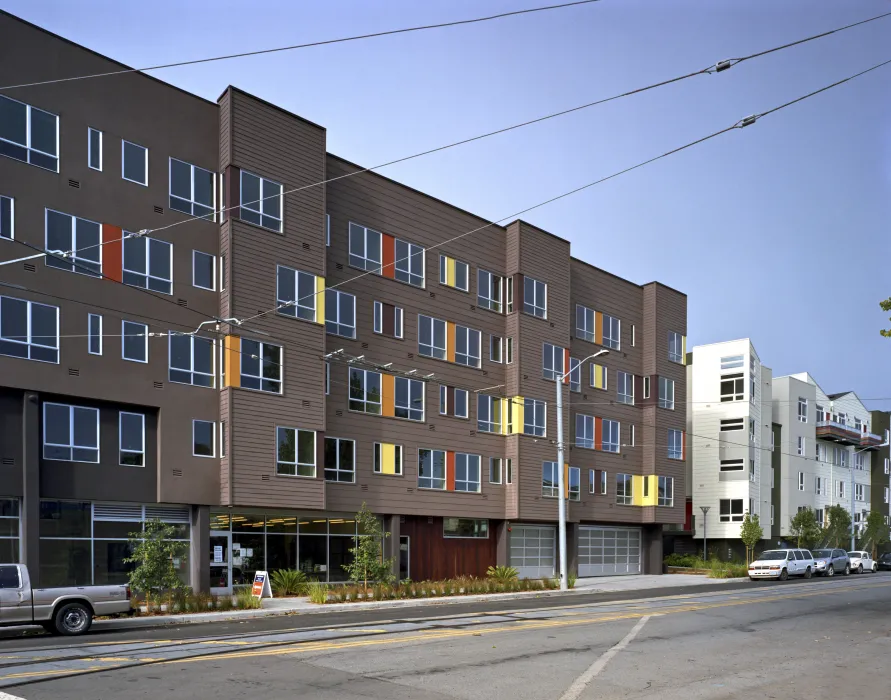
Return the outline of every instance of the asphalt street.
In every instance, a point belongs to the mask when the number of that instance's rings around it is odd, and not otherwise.
[[[399,619],[361,620],[335,624],[327,614],[310,619],[280,618],[232,626],[224,624],[181,628],[182,635],[159,635],[160,630],[93,635],[74,640],[22,637],[0,641],[0,691],[29,700],[105,699],[126,700],[165,697],[241,698],[247,693],[265,698],[412,698],[421,700],[494,697],[572,700],[602,698],[809,698],[834,694],[884,699],[891,694],[879,660],[891,653],[891,575],[874,575],[791,583],[764,583],[624,601],[584,600],[582,596],[524,601],[526,610],[502,604],[496,611],[421,610],[400,611]]]

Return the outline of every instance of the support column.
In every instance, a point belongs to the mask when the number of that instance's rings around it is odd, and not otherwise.
[[[506,566],[509,564],[510,536],[509,527],[510,529],[510,522],[505,520],[497,523],[495,526],[496,548],[496,565],[501,566]]]
[[[209,592],[210,586],[210,577],[209,566],[210,562],[209,543],[209,506],[192,506],[190,518],[191,522],[190,535],[190,585],[194,592]]]
[[[20,562],[28,567],[32,585],[37,588],[40,584],[39,547],[40,472],[40,423],[39,396],[35,393],[25,392],[23,400],[22,423],[22,488],[20,546]]]
[[[384,529],[391,534],[384,541],[384,558],[392,558],[392,566],[391,571],[393,576],[398,580],[400,575],[400,533],[401,515],[389,515],[384,517]]]
[[[645,525],[642,530],[641,557],[642,573],[657,575],[662,573],[663,555],[663,529],[661,524]]]

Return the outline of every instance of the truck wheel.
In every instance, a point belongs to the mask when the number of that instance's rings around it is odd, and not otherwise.
[[[58,634],[69,636],[73,636],[86,633],[90,629],[92,622],[92,611],[82,603],[78,602],[73,602],[62,605],[57,609],[53,618],[53,627]]]

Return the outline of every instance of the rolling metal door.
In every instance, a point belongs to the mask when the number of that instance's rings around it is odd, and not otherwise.
[[[552,526],[526,525],[515,525],[511,526],[510,539],[510,565],[518,570],[520,578],[552,578],[555,574],[555,567],[556,555],[555,551],[556,529]]]
[[[579,526],[578,565],[580,577],[632,574],[641,574],[641,529],[635,528]]]

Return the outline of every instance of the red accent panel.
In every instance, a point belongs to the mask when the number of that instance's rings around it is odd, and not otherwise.
[[[122,243],[121,239],[123,234],[122,228],[103,223],[101,228],[103,245],[102,252],[102,272],[108,278],[118,282],[122,282]]]
[[[682,432],[682,459],[686,459],[687,436],[686,431]]]
[[[382,275],[388,278],[395,279],[395,237],[386,234],[382,234]]]
[[[602,418],[595,417],[594,422],[594,447],[598,450],[602,450]]]
[[[451,451],[446,451],[446,489],[449,491],[455,491],[455,452]]]
[[[692,500],[688,499],[686,502],[685,514],[685,518],[684,529],[687,531],[692,531],[693,527],[693,507]]]
[[[569,349],[564,349],[563,360],[563,366],[565,374],[563,381],[564,384],[570,384],[570,377],[569,373],[570,367],[570,354]]]

